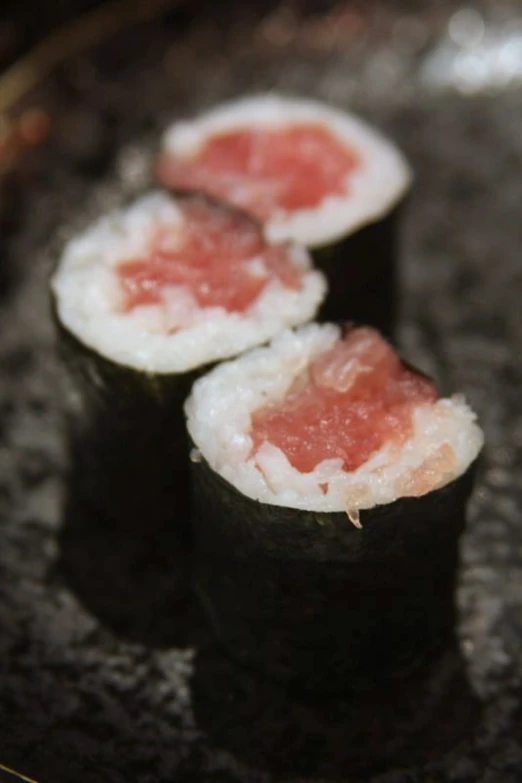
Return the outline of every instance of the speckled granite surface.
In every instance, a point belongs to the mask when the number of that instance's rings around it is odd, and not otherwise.
[[[385,4],[350,6],[328,26],[321,15],[298,17],[280,9],[266,11],[261,25],[245,18],[226,33],[202,13],[174,12],[166,22],[132,31],[63,67],[39,94],[59,119],[53,141],[22,186],[21,201],[4,220],[1,244],[0,359],[0,760],[46,783],[167,782],[252,783],[318,777],[352,782],[369,776],[377,783],[515,783],[522,780],[522,535],[520,474],[522,463],[522,308],[520,189],[522,89],[513,45],[508,76],[503,77],[493,56],[481,73],[459,60],[488,45],[500,47],[513,33],[518,6],[490,2],[478,7],[485,15],[455,16],[456,4],[432,2],[418,8]],[[443,387],[462,390],[479,413],[487,435],[487,449],[463,545],[459,599],[459,654],[449,652],[425,681],[399,686],[363,705],[297,705],[237,670],[215,649],[196,608],[179,603],[168,540],[150,541],[116,533],[66,497],[60,424],[63,396],[48,306],[46,280],[59,243],[79,225],[146,184],[147,157],[166,118],[239,92],[273,86],[354,106],[390,133],[406,149],[418,179],[404,225],[401,343],[406,355],[437,376]],[[397,751],[396,761],[382,764],[372,777],[371,766],[349,751],[350,739],[363,750],[370,734]],[[13,190],[1,194],[5,215]],[[412,703],[423,705],[413,721]]]

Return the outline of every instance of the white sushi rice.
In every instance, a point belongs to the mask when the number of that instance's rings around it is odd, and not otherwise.
[[[318,464],[312,472],[302,473],[295,469],[278,447],[267,442],[252,456],[251,414],[271,401],[282,399],[296,377],[318,356],[332,347],[341,335],[337,326],[311,324],[294,332],[288,331],[275,338],[270,346],[256,349],[238,359],[221,365],[196,382],[185,407],[190,434],[200,454],[214,470],[246,496],[265,503],[323,512],[346,511],[356,525],[359,510],[390,503],[400,497],[423,494],[445,485],[464,473],[477,456],[483,444],[483,435],[473,412],[460,395],[438,400],[435,404],[419,405],[413,414],[413,435],[403,446],[393,448],[386,444],[365,463],[352,472],[342,470],[342,459],[329,459]]]
[[[113,361],[145,372],[164,373],[184,372],[207,363],[231,357],[267,341],[286,328],[303,323],[313,318],[326,292],[326,283],[322,273],[312,270],[310,258],[305,250],[296,246],[290,247],[290,257],[296,268],[303,272],[302,287],[298,290],[286,288],[275,278],[267,284],[256,301],[244,313],[230,312],[221,307],[200,308],[186,286],[169,286],[164,289],[164,299],[161,303],[144,305],[125,311],[123,293],[116,268],[120,263],[145,256],[158,229],[165,227],[175,236],[175,228],[183,226],[183,214],[172,197],[162,193],[152,193],[136,201],[130,208],[109,214],[68,244],[51,282],[59,318],[65,327],[86,345]],[[258,257],[250,261],[254,269],[263,263]]]
[[[358,229],[383,217],[398,203],[410,186],[412,177],[410,167],[399,150],[379,133],[357,117],[312,100],[299,100],[270,94],[227,103],[193,120],[174,123],[166,132],[163,139],[163,152],[189,161],[211,137],[222,133],[247,128],[280,130],[298,123],[312,123],[326,128],[360,158],[359,166],[347,176],[346,196],[327,196],[317,208],[275,212],[266,225],[267,236],[271,241],[292,240],[313,248],[333,243]]]

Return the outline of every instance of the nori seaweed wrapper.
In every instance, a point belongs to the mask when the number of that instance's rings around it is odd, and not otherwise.
[[[382,218],[358,229],[330,245],[309,249],[316,267],[325,274],[328,282],[328,294],[321,308],[318,320],[325,322],[349,320],[375,326],[387,337],[393,337],[396,325],[398,308],[398,245],[399,223],[403,208],[403,200]]]
[[[85,345],[68,331],[55,314],[60,353],[66,370],[67,384],[66,426],[70,460],[69,491],[112,523],[134,530],[150,530],[165,525],[176,525],[183,540],[189,537],[188,445],[183,408],[183,403],[197,374],[193,371],[181,374],[148,374],[113,362]]]
[[[236,664],[229,656],[213,647],[199,650],[191,683],[193,710],[199,727],[215,746],[232,754],[243,763],[268,772],[273,780],[330,780],[347,783],[347,769],[350,783],[359,783],[380,772],[421,762],[436,762],[444,753],[453,752],[463,740],[471,738],[481,714],[479,701],[467,683],[465,663],[461,656],[456,640],[452,639],[437,657],[403,677],[391,679],[377,688],[324,695],[291,693],[282,685]]]
[[[320,513],[264,504],[244,496],[202,461],[192,463],[193,515],[195,534],[195,588],[221,641],[239,662],[255,668],[301,692],[341,693],[368,687],[401,675],[434,657],[450,640],[455,618],[454,596],[459,552],[459,538],[464,528],[466,505],[473,485],[474,464],[457,480],[424,496],[401,499],[360,513],[361,529],[354,527],[344,513]]]

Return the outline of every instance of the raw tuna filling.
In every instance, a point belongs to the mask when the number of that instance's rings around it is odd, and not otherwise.
[[[413,410],[420,405],[434,403],[437,399],[436,387],[429,380],[407,368],[389,344],[372,328],[356,328],[330,350],[316,358],[296,380],[283,400],[271,403],[253,414],[251,433],[254,454],[265,441],[277,446],[286,456],[293,467],[302,473],[310,472],[325,459],[342,458],[344,471],[353,471],[363,464],[386,443],[399,448],[413,433]]]
[[[158,231],[146,256],[127,260],[117,267],[124,294],[124,308],[130,310],[141,305],[157,304],[163,302],[166,287],[183,286],[191,293],[200,308],[222,307],[231,312],[245,312],[274,277],[287,289],[300,289],[303,275],[292,262],[287,245],[269,245],[263,238],[260,228],[245,216],[199,199],[188,199],[180,202],[183,220],[180,226]]]
[[[330,131],[318,124],[301,124],[288,127],[283,130],[245,129],[215,135],[205,142],[196,155],[188,159],[166,155],[159,161],[158,178],[169,187],[200,190],[222,198],[249,211],[263,221],[270,219],[278,211],[289,212],[315,208],[328,196],[341,196],[347,194],[347,179],[360,163],[358,155],[335,137]]]

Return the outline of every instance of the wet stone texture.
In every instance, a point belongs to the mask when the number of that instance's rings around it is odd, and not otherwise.
[[[18,220],[6,220],[0,247],[0,760],[45,783],[158,782],[266,783],[270,781],[322,779],[382,783],[512,783],[522,780],[522,541],[520,472],[522,465],[522,371],[518,363],[522,344],[522,290],[520,197],[522,65],[517,5],[490,1],[463,10],[448,2],[321,5],[322,12],[263,3],[229,15],[236,22],[217,28],[205,4],[192,4],[75,58],[40,89],[39,102],[48,106],[54,120],[53,138],[23,184]],[[448,651],[429,672],[356,703],[303,704],[234,667],[216,648],[195,606],[179,603],[169,541],[110,530],[89,509],[77,508],[64,487],[66,460],[60,432],[64,395],[55,348],[46,281],[61,243],[89,220],[146,186],[149,160],[163,122],[230,96],[268,88],[316,96],[360,111],[398,141],[412,161],[417,180],[404,222],[400,343],[406,357],[437,377],[444,390],[461,390],[477,410],[486,432],[487,446],[463,544],[459,594],[458,652]]]

